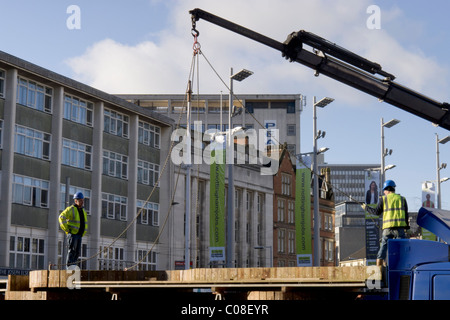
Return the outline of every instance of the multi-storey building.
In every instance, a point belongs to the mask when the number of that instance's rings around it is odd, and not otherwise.
[[[0,153],[1,157],[0,228],[0,267],[15,269],[46,269],[50,263],[62,266],[64,235],[58,224],[59,213],[72,201],[70,196],[76,191],[84,192],[89,225],[87,235],[83,238],[82,256],[85,260],[82,267],[92,269],[110,269],[121,268],[141,260],[140,269],[155,269],[168,263],[158,260],[159,246],[153,246],[168,209],[169,196],[172,192],[171,163],[164,165],[169,153],[169,141],[174,120],[161,114],[133,104],[0,51]]]
[[[330,182],[330,169],[326,167],[320,169],[319,186],[319,207],[318,209],[320,221],[320,254],[320,265],[329,266],[335,265],[336,261],[336,256],[335,251],[336,247],[335,236],[335,209],[334,190],[332,185]],[[314,209],[313,202],[310,208]],[[316,223],[312,217],[313,224]],[[315,236],[313,232],[313,237]]]
[[[296,179],[294,167],[292,163],[288,150],[282,150],[279,162],[279,169],[277,173],[273,178],[274,194],[273,220],[274,228],[273,255],[273,262],[274,266],[285,267],[292,267],[297,265],[295,246],[296,241],[295,215],[295,183]]]
[[[261,94],[255,95],[245,94],[239,95],[233,101],[234,110],[232,122],[233,126],[241,126],[247,129],[279,129],[279,139],[278,143],[282,144],[286,143],[287,148],[292,156],[300,152],[300,116],[302,109],[302,94]],[[191,127],[194,121],[201,121],[202,130],[215,129],[225,132],[229,124],[228,120],[229,110],[229,95],[200,94],[192,96],[191,111]],[[180,120],[180,124],[186,126],[186,117],[180,117],[180,113],[186,112],[186,95],[172,94],[167,95],[161,94],[124,94],[120,97],[136,104],[172,118],[176,121]]]
[[[256,248],[271,246],[273,235],[272,211],[273,205],[273,175],[261,175],[261,165],[245,164],[233,164],[233,183],[234,197],[233,214],[234,218],[230,229],[228,225],[228,205],[227,201],[229,186],[229,168],[225,164],[224,175],[224,189],[223,198],[225,217],[222,225],[225,229],[225,233],[232,232],[232,248],[233,252],[231,266],[236,267],[250,267],[269,266],[271,257],[268,252]],[[187,169],[184,165],[174,167],[174,184],[176,188],[172,217],[168,226],[171,241],[170,245],[168,269],[185,268],[185,258],[186,246],[188,247],[190,264],[192,268],[225,267],[225,260],[216,261],[212,262],[210,258],[210,230],[211,214],[210,210],[211,196],[211,166],[202,159],[201,163],[191,165],[190,169],[189,216],[188,238],[186,235],[186,200],[188,196],[186,192],[187,174]],[[225,247],[225,251],[228,250],[228,242]]]
[[[333,188],[336,204],[347,201],[354,201],[365,202],[366,192],[365,188],[366,176],[370,170],[379,170],[380,165],[374,164],[323,164],[319,163],[319,168],[330,168],[330,182]]]

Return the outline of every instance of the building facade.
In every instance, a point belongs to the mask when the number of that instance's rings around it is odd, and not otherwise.
[[[270,253],[264,250],[258,250],[257,247],[270,246],[273,238],[272,210],[273,206],[273,177],[269,175],[261,175],[260,167],[255,165],[237,164],[233,166],[234,204],[234,216],[232,228],[232,244],[233,248],[232,267],[251,267],[270,266],[271,260]],[[210,258],[210,218],[211,184],[210,165],[203,162],[199,164],[193,164],[190,169],[190,198],[189,235],[186,239],[186,195],[187,172],[185,167],[175,166],[174,173],[175,196],[172,216],[168,225],[171,240],[170,247],[170,253],[168,269],[185,268],[185,256],[186,244],[189,249],[190,266],[194,268],[225,267],[225,261],[212,262]],[[226,235],[229,230],[227,225],[228,219],[228,205],[227,201],[229,182],[228,167],[225,171],[225,184],[224,203],[225,221],[224,226]]]
[[[288,150],[283,150],[280,157],[279,164],[279,169],[277,173],[273,178],[274,201],[273,214],[274,233],[273,250],[273,265],[279,267],[292,267],[297,266],[297,262],[295,246],[296,241],[295,212],[295,183],[296,179],[294,167]]]
[[[300,116],[303,106],[301,94],[261,94],[257,95],[243,94],[234,99],[233,104],[235,111],[232,121],[233,127],[241,126],[247,129],[279,129],[279,140],[276,144],[285,144],[292,156],[300,152]],[[194,121],[200,121],[204,132],[209,129],[214,129],[224,132],[228,129],[229,95],[192,95],[191,120],[191,127]],[[167,95],[159,94],[126,94],[119,97],[174,119],[182,125],[186,126],[186,117],[179,114],[186,112],[186,95],[173,94]]]
[[[85,207],[88,213],[88,232],[83,239],[82,254],[84,261],[82,267],[88,269],[117,269],[132,265],[140,260],[140,269],[156,269],[165,262],[159,260],[160,245],[153,246],[168,209],[168,198],[172,191],[171,164],[164,165],[169,153],[168,143],[173,125],[172,119],[75,81],[0,51],[0,128],[1,132],[0,255],[0,267],[14,269],[46,269],[50,263],[62,268],[64,235],[58,224],[59,213],[72,202],[71,195],[80,190],[85,196]]]
[[[330,168],[330,182],[333,187],[336,204],[347,201],[352,201],[365,202],[366,192],[365,188],[366,176],[369,170],[379,170],[380,164],[324,164],[319,163],[319,168]]]

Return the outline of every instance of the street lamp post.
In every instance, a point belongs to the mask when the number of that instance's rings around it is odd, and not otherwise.
[[[437,208],[441,210],[441,204],[440,185],[441,181],[440,176],[440,170],[446,168],[447,164],[445,163],[440,164],[439,155],[439,144],[444,144],[450,141],[450,136],[448,136],[442,139],[439,139],[438,134],[436,134],[436,154],[437,174]]]
[[[317,151],[317,139],[325,137],[325,132],[317,131],[316,126],[317,126],[316,107],[320,107],[322,108],[335,100],[331,98],[324,98],[316,103],[316,98],[314,95],[313,100],[313,163],[314,185],[313,189],[314,201],[314,266],[320,266],[320,226],[319,203],[318,176]]]
[[[233,254],[234,214],[234,179],[233,175],[234,153],[234,146],[232,132],[232,122],[233,100],[233,80],[242,81],[254,73],[245,69],[244,69],[233,75],[233,68],[230,69],[229,98],[229,114],[228,123],[229,121],[227,144],[228,172],[228,186],[227,209],[227,236],[226,259],[226,265],[228,269],[232,267]]]
[[[381,186],[383,186],[385,179],[385,162],[384,160],[385,156],[392,153],[392,149],[388,151],[384,149],[384,127],[389,128],[393,127],[394,126],[400,122],[399,120],[395,119],[393,119],[385,123],[383,122],[383,118],[381,118],[381,168],[380,180]]]

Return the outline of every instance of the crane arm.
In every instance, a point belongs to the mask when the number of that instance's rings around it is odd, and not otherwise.
[[[292,62],[300,63],[314,70],[316,75],[322,74],[375,97],[381,100],[429,121],[450,131],[450,104],[439,102],[394,82],[395,76],[383,70],[379,64],[368,60],[352,52],[314,34],[303,30],[291,33],[283,43],[197,8],[190,11],[194,31],[196,21],[202,19],[280,51],[284,57]],[[304,49],[304,44],[313,48],[312,52]]]

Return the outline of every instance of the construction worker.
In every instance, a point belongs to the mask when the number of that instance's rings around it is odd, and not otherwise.
[[[80,192],[76,192],[73,197],[74,201],[74,204],[68,207],[60,214],[59,219],[60,226],[62,230],[66,233],[67,237],[68,246],[67,263],[67,267],[76,263],[80,255],[81,249],[82,238],[85,234],[88,226],[87,221],[87,213],[83,207],[84,203],[84,195]]]
[[[368,211],[369,213],[378,215],[383,214],[382,236],[380,248],[377,257],[377,266],[382,266],[387,254],[387,243],[388,239],[406,238],[406,229],[409,229],[408,212],[408,208],[406,199],[400,195],[395,193],[396,183],[391,180],[387,180],[383,186],[383,190],[384,196],[381,197],[377,205],[375,208],[362,204],[363,209]]]

